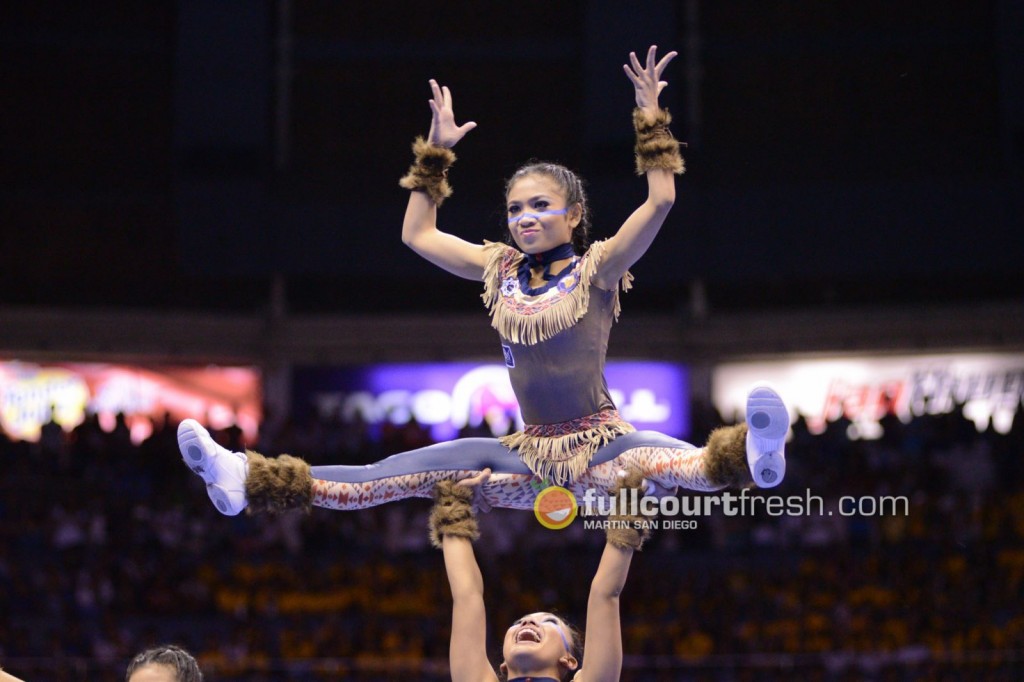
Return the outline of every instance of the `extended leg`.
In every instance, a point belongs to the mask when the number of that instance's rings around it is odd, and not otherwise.
[[[740,466],[711,466],[712,457],[708,448],[639,447],[630,450],[613,462],[618,467],[638,470],[648,479],[663,487],[671,490],[678,488],[707,492],[720,490],[729,486],[742,485],[750,480],[745,461],[745,453],[741,450]]]
[[[642,472],[645,477],[665,488],[673,489],[678,487],[700,491],[711,491],[753,483],[762,488],[774,487],[784,479],[785,471],[784,440],[789,427],[789,415],[784,403],[776,391],[763,383],[754,387],[747,396],[746,423],[717,429],[710,436],[705,448],[695,448],[687,443],[648,432],[639,432],[620,437],[614,443],[628,446],[610,462],[614,469],[632,467]],[[601,481],[607,472],[601,473],[604,463],[592,468],[588,474],[593,481]]]
[[[186,464],[206,481],[208,494],[221,514],[236,515],[246,508],[253,512],[276,512],[288,509],[318,506],[335,509],[359,509],[412,497],[429,497],[434,484],[440,480],[465,478],[484,468],[491,468],[494,473],[489,483],[480,490],[484,501],[492,506],[530,508],[535,493],[529,483],[533,475],[518,457],[495,439],[461,439],[399,454],[367,466],[331,466],[311,467],[301,459],[285,455],[269,459],[255,452],[235,453],[220,447],[202,426],[193,420],[184,420],[178,430],[179,447]]]
[[[351,483],[318,479],[312,479],[312,504],[319,507],[338,510],[348,510],[361,509],[412,497],[429,498],[436,483],[442,480],[468,478],[478,473],[479,469],[456,470],[444,470],[407,474],[361,483]],[[533,476],[525,474],[492,474],[487,483],[479,487],[477,492],[487,507],[531,509],[536,495]]]
[[[221,513],[234,516],[247,507],[252,511],[278,511],[315,505],[335,509],[359,509],[412,497],[427,497],[438,480],[465,478],[484,468],[492,468],[492,479],[480,492],[484,502],[492,506],[529,509],[536,495],[535,477],[515,454],[493,439],[461,439],[395,455],[372,465],[310,467],[303,460],[285,455],[268,459],[256,453],[233,453],[217,445],[207,431],[194,420],[185,420],[178,428],[179,446],[185,463],[206,482],[208,494]],[[785,473],[784,440],[789,427],[789,415],[778,393],[766,386],[756,386],[747,397],[747,423],[714,431],[703,449],[655,432],[636,432],[622,435],[598,449],[587,472],[570,485],[575,492],[590,487],[605,489],[614,484],[614,471],[631,466],[662,487],[709,491],[750,483],[751,479],[765,489],[780,483]]]

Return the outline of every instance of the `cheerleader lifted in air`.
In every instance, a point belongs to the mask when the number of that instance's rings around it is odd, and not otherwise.
[[[675,176],[685,170],[679,143],[669,130],[670,114],[659,107],[658,96],[667,83],[660,78],[676,52],[658,58],[652,45],[643,65],[633,52],[623,70],[635,89],[636,174],[646,177],[649,195],[609,239],[589,243],[589,207],[581,179],[570,169],[554,163],[531,163],[517,170],[505,185],[509,243],[473,244],[438,228],[438,208],[451,193],[447,174],[456,158],[452,150],[476,123],[456,125],[450,89],[430,80],[432,120],[428,137],[413,142],[414,162],[399,184],[411,191],[402,229],[402,241],[424,258],[454,275],[483,282],[483,299],[496,330],[526,428],[501,439],[466,438],[403,453],[367,466],[310,466],[301,459],[286,455],[270,458],[253,452],[237,453],[221,448],[197,421],[184,420],[177,431],[184,462],[205,481],[210,498],[223,514],[305,508],[360,509],[410,497],[428,497],[438,481],[465,479],[488,467],[493,473],[477,491],[483,506],[531,509],[541,483],[562,485],[578,497],[588,489],[609,490],[616,482],[616,471],[630,470],[666,490],[712,491],[750,483],[773,488],[785,474],[784,442],[790,419],[781,397],[768,386],[755,386],[747,396],[746,423],[715,430],[701,449],[656,432],[637,431],[616,412],[603,373],[610,330],[620,311],[619,292],[629,290],[632,278],[627,269],[649,249],[675,200]]]

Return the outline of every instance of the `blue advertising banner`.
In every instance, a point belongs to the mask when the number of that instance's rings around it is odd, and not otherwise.
[[[346,422],[361,420],[375,428],[384,423],[404,424],[412,418],[430,429],[435,440],[448,440],[467,430],[502,435],[523,424],[505,366],[497,364],[460,363],[418,363],[414,364],[385,364],[355,367],[305,367],[296,369],[293,378],[293,409],[298,416],[314,411],[322,417],[337,417]],[[639,429],[652,429],[677,438],[688,438],[690,429],[688,374],[684,366],[669,363],[640,361],[609,361],[606,366],[606,376],[611,394],[621,414]]]

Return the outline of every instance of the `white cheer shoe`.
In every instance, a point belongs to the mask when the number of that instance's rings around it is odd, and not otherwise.
[[[748,462],[755,484],[761,488],[771,488],[781,483],[785,475],[786,465],[784,450],[786,435],[790,425],[789,414],[784,403],[778,393],[768,384],[756,384],[748,394],[746,406],[746,421],[748,428],[746,447]]]
[[[248,467],[246,454],[229,451],[217,444],[206,429],[193,419],[186,419],[180,423],[177,432],[177,440],[182,457],[187,466],[205,481],[208,495],[220,513],[230,516],[238,515],[247,505],[245,494],[245,483]]]

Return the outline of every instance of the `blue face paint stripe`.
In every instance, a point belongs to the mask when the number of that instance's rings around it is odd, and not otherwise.
[[[556,628],[562,640],[565,647],[566,652],[571,654],[571,649],[566,637],[562,630],[562,628],[560,625],[556,625]]]
[[[542,217],[561,215],[565,215],[569,208],[564,208],[562,209],[557,209],[540,212],[526,212],[516,217],[508,218],[508,223],[511,225],[517,223],[527,217],[531,217],[535,220]]]

